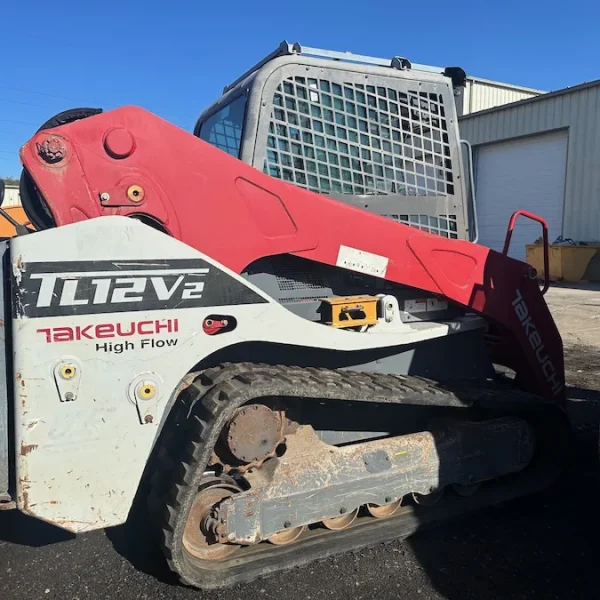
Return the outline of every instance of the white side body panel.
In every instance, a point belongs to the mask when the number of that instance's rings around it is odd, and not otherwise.
[[[22,291],[27,282],[38,281],[38,291],[29,294],[13,320],[17,494],[18,507],[24,512],[76,532],[117,525],[126,520],[146,462],[173,392],[186,374],[200,361],[226,345],[256,340],[310,347],[351,350],[395,346],[446,335],[460,329],[482,326],[480,319],[467,319],[450,325],[425,323],[377,328],[364,334],[337,330],[299,318],[241,278],[190,247],[133,220],[119,217],[105,217],[14,239],[11,244],[15,288]],[[154,275],[156,288],[167,294],[180,294],[183,288],[160,283],[161,264],[151,262],[182,259],[205,260],[209,270],[221,271],[253,291],[259,303],[181,308],[183,301],[167,309],[115,312],[114,305],[99,306],[108,298],[144,296]],[[90,289],[81,273],[65,278],[75,283],[53,288],[51,298],[47,293],[58,277],[32,276],[32,264],[57,262],[67,264],[82,261],[111,261],[114,274],[118,268],[123,274],[116,287],[126,285],[128,292],[110,292],[97,282]],[[202,322],[210,314],[219,312],[235,316],[238,328],[225,334],[211,336],[203,332]],[[126,284],[130,268],[139,268],[135,261],[146,261],[147,287]],[[136,400],[136,384],[148,382],[158,388],[154,397],[146,403]],[[53,303],[60,316],[31,316],[34,303]],[[64,365],[75,367],[77,375],[67,380],[59,376]],[[187,298],[200,296],[192,283]],[[102,312],[73,315],[74,310],[93,310]],[[211,295],[207,278],[203,297]],[[152,415],[151,422],[144,422],[143,415]],[[49,281],[42,294],[41,280]],[[115,352],[118,343],[123,345],[121,352]]]

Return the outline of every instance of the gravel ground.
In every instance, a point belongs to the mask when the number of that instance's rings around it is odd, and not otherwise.
[[[597,542],[600,525],[597,508],[600,500],[600,470],[596,457],[596,429],[600,415],[600,336],[600,295],[596,290],[553,287],[547,297],[565,341],[571,415],[579,430],[578,443],[572,465],[562,481],[544,494],[485,511],[475,517],[414,535],[411,539],[379,546],[245,586],[212,594],[177,586],[154,547],[143,522],[133,522],[107,532],[97,532],[73,538],[45,524],[13,512],[0,514],[0,597],[12,600],[58,599],[63,600],[193,598],[233,600],[242,597],[253,599],[317,600],[326,598],[486,600],[532,598],[600,598],[600,580],[597,576]]]

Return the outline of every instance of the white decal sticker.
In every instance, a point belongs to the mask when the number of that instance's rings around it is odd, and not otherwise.
[[[389,258],[343,245],[341,245],[339,251],[336,263],[337,266],[370,275],[380,277],[385,277],[388,268]]]

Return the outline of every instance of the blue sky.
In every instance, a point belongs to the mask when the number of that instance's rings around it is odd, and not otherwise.
[[[304,0],[300,1],[184,0],[167,2],[132,0],[75,1],[5,0],[1,11],[0,96],[0,176],[20,174],[18,149],[42,122],[60,111],[77,106],[97,106],[106,109],[125,104],[139,104],[190,132],[200,111],[220,95],[222,87],[276,47],[283,38],[307,45],[385,57],[403,55],[418,63],[461,66],[471,75],[546,90],[552,90],[600,78],[600,4],[595,0],[549,0],[459,1],[437,0],[402,2],[387,0]]]

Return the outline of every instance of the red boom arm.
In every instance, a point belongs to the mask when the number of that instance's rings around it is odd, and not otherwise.
[[[149,215],[160,222],[170,234],[239,273],[253,261],[266,256],[287,253],[336,266],[341,245],[382,256],[383,278],[439,294],[480,314],[494,324],[501,338],[493,359],[517,371],[528,390],[563,404],[565,397],[562,340],[529,266],[487,248],[464,241],[442,238],[344,204],[268,176],[138,107],[124,107],[36,134],[21,150],[21,160],[49,205],[57,226],[103,215]]]

